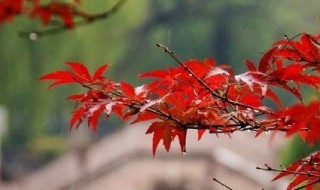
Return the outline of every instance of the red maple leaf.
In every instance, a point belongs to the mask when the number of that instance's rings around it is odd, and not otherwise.
[[[60,85],[74,83],[86,84],[87,83],[94,84],[99,82],[104,81],[105,77],[104,78],[103,74],[107,68],[107,65],[103,65],[99,67],[93,76],[90,76],[89,72],[87,68],[87,67],[80,63],[76,62],[68,62],[66,63],[71,69],[71,71],[66,71],[62,70],[47,74],[40,77],[39,80],[50,80],[55,81],[48,87],[51,88]]]
[[[134,98],[135,96],[135,89],[130,84],[125,82],[121,82],[120,84],[122,89],[122,92],[127,96],[131,98]]]
[[[23,0],[2,0],[0,3],[0,24],[4,23],[2,22],[10,21],[16,16],[22,13],[23,8],[22,3],[23,5]]]
[[[163,144],[167,152],[169,150],[172,142],[177,135],[180,143],[181,151],[185,153],[186,146],[185,148],[186,130],[179,127],[169,121],[159,121],[157,122],[153,122],[149,128],[148,129],[146,133],[147,134],[153,133],[153,155],[155,155],[157,148],[158,145],[161,140],[163,141]]]
[[[319,130],[320,123],[320,119],[319,115],[320,111],[320,101],[314,101],[307,106],[300,104],[288,107],[286,109],[279,111],[274,115],[272,117],[278,120],[276,129],[281,130],[285,130],[287,136],[291,136],[292,134],[299,133],[302,139],[312,144],[316,141],[320,142],[320,128]]]
[[[56,16],[60,17],[63,21],[65,26],[70,29],[72,29],[74,25],[73,17],[75,13],[75,10],[73,5],[72,4],[53,2],[49,3],[51,4],[40,6],[35,6],[33,10],[31,10],[30,15],[32,17],[39,17],[43,25],[46,26],[51,22],[52,16]]]

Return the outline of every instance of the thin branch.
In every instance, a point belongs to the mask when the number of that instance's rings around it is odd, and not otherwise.
[[[273,168],[266,164],[265,165],[266,168],[256,167],[257,170],[269,171],[278,172],[284,172],[289,174],[298,175],[303,175],[307,176],[318,177],[320,181],[320,174],[314,174],[310,172],[301,172],[291,171],[286,169],[282,167],[282,169],[277,169]]]
[[[291,38],[290,39],[286,33],[284,36],[284,38],[289,41],[287,42],[289,43],[285,44],[285,46],[281,49],[285,49],[288,45],[292,45],[291,46],[293,49],[294,50],[298,53],[301,58],[302,58],[306,57],[304,55],[300,50],[296,49],[292,42],[292,40],[296,38],[301,35],[305,34],[307,33],[299,33],[297,34]]]
[[[299,36],[307,33],[301,32],[303,33],[299,33],[290,38],[289,37],[287,34],[284,34],[284,38],[289,41],[288,42],[286,45],[285,43],[285,47],[284,45],[283,49],[287,47],[286,46],[289,44],[292,46],[294,46],[292,44],[292,40],[293,40]]]
[[[87,88],[91,90],[92,90],[92,87],[89,86],[85,84],[79,80],[75,77],[71,77],[80,84],[83,86],[81,87]]]
[[[116,4],[109,10],[105,12],[99,14],[88,16],[83,20],[76,21],[74,24],[74,28],[85,26],[93,23],[96,21],[106,19],[108,18],[117,12],[123,5],[127,0],[121,0]],[[45,36],[59,33],[64,32],[70,30],[66,25],[62,25],[54,27],[44,30],[26,31],[28,32],[23,31],[19,32],[18,36],[25,38],[31,38],[37,39],[37,38]]]
[[[179,64],[193,77],[202,85],[211,93],[216,97],[220,98],[220,99],[224,100],[227,98],[220,95],[216,92],[211,89],[205,82],[195,75],[193,71],[188,67],[187,67],[181,59],[172,51],[167,47],[159,43],[155,44],[159,47],[163,48],[166,53],[167,53]]]
[[[214,181],[226,188],[230,190],[232,190],[232,188],[231,188],[225,184],[221,182],[215,178],[213,178],[213,182]]]
[[[287,41],[288,39],[288,43],[285,44],[282,48],[283,51],[289,44],[291,46],[293,50],[294,50],[299,54],[300,58],[299,62],[300,61],[303,62],[307,62],[315,64],[319,64],[319,61],[315,60],[308,60],[308,59],[300,50],[296,48],[292,42],[294,39],[301,35],[307,35],[311,36],[307,33],[304,32],[300,33],[299,33],[290,38],[289,37],[286,33],[284,36],[284,37]],[[318,42],[313,39],[315,38],[311,38],[311,39],[315,44],[319,45],[319,43]],[[287,58],[290,60],[296,61],[298,60]]]
[[[276,129],[271,127],[267,127],[263,128],[263,125],[268,125],[273,122],[276,122],[276,120],[265,121],[261,123],[243,122],[238,123],[231,121],[225,124],[202,124],[199,120],[187,122],[182,121],[181,119],[177,118],[170,114],[160,109],[156,105],[152,105],[145,109],[145,111],[153,113],[169,120],[174,121],[177,125],[179,127],[186,130],[190,129],[193,130],[197,130],[202,129],[207,130],[211,133],[218,134],[223,134],[232,133],[238,131],[250,131],[252,132],[260,130],[262,127],[264,131],[285,131],[289,130],[285,128],[280,128]],[[140,110],[146,103],[134,98],[134,100],[126,96],[122,93],[116,89],[112,89],[114,90],[110,92],[107,92],[114,96],[113,101],[117,101],[117,99],[121,99],[126,98],[130,103],[123,104],[130,109],[136,110],[137,114]],[[80,82],[79,83],[88,88],[89,87]],[[112,96],[107,96],[110,97]]]
[[[182,128],[186,130],[190,129],[195,130],[204,129],[209,130],[213,128],[214,128],[218,131],[212,132],[209,133],[214,133],[218,134],[223,133],[229,133],[237,131],[253,130],[251,131],[257,130],[258,126],[252,126],[248,125],[249,127],[245,127],[247,126],[247,124],[243,123],[237,123],[223,124],[225,125],[219,124],[209,125],[205,125],[198,123],[186,123],[171,115],[154,106],[149,106],[151,107],[146,108],[146,111],[153,113],[175,122]],[[140,111],[141,107],[145,105],[145,103],[137,100],[136,99],[132,99],[130,104],[123,104],[126,106],[130,109],[133,109],[137,111]],[[124,98],[128,98],[120,92],[119,92],[115,90],[115,91],[111,93],[117,97]],[[226,131],[226,128],[230,128],[230,129]]]
[[[194,74],[194,73],[190,68],[186,66],[182,60],[171,50],[166,46],[163,45],[159,43],[156,43],[157,47],[160,47],[164,49],[165,53],[167,53],[179,64],[194,78],[207,90],[214,96],[221,99],[221,100],[237,106],[242,106],[240,107],[248,108],[259,111],[263,113],[272,114],[272,112],[254,107],[231,100],[226,97],[228,96],[222,96],[210,88],[204,81]]]
[[[320,182],[320,175],[318,174],[314,174],[311,170],[310,172],[306,171],[305,172],[291,171],[287,169],[282,165],[280,165],[281,169],[277,169],[273,168],[266,164],[265,163],[265,168],[257,167],[256,168],[257,170],[270,171],[276,172],[285,173],[293,175],[298,175],[307,176],[308,178],[312,177],[317,179],[310,182],[310,180],[308,180],[308,183],[299,187],[293,189],[296,190],[300,190],[310,186],[315,185],[315,184]],[[320,172],[316,171],[314,171],[318,173]]]

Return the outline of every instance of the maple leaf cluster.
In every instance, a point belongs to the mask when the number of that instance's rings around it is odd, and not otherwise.
[[[265,163],[265,167],[261,168],[262,167],[257,167],[257,169],[261,170],[270,171],[281,172],[275,177],[274,177],[272,181],[277,180],[283,177],[287,176],[292,175],[291,181],[287,187],[287,190],[298,190],[302,189],[311,190],[315,188],[320,181],[320,152],[315,152],[304,158],[297,161],[288,167],[286,169],[285,167],[281,165],[281,169],[277,169],[273,168],[266,164]]]
[[[73,3],[63,2],[52,0],[48,3],[45,4],[40,1],[42,0],[0,0],[0,24],[13,20],[13,18],[20,15],[24,15],[31,19],[39,18],[44,26],[47,26],[54,18],[58,18],[57,21],[61,20],[66,28],[71,29],[74,27],[74,17],[79,16],[85,19],[88,19],[88,15],[78,9],[78,5],[82,2],[79,0],[74,0]]]
[[[300,160],[294,163],[286,169],[282,170],[280,174],[276,176],[273,180],[276,180],[285,176],[289,175],[293,175],[293,179],[292,180],[288,186],[287,190],[295,189],[293,188],[298,187],[301,189],[306,186],[306,190],[312,190],[315,186],[316,184],[320,182],[320,152],[316,152],[311,154],[307,157]],[[299,187],[299,185],[305,183],[304,185]]]
[[[160,142],[168,152],[175,137],[179,141],[182,153],[186,151],[186,136],[188,130],[198,130],[198,140],[206,133],[223,134],[231,135],[237,131],[254,131],[257,137],[266,132],[283,132],[288,136],[298,133],[303,139],[311,144],[320,140],[320,101],[313,101],[308,105],[302,104],[303,98],[300,91],[301,85],[307,85],[319,91],[320,79],[319,75],[320,51],[319,36],[313,36],[309,34],[301,34],[300,40],[288,39],[277,41],[261,58],[257,66],[250,60],[244,61],[249,71],[236,75],[231,67],[224,65],[218,65],[214,59],[197,60],[193,59],[182,61],[173,51],[160,44],[156,44],[175,59],[179,66],[161,70],[157,70],[140,74],[140,78],[153,78],[151,82],[135,87],[126,82],[116,82],[108,79],[103,75],[109,65],[101,65],[92,76],[82,63],[76,62],[70,62],[66,63],[71,70],[60,70],[43,76],[39,79],[53,81],[49,88],[61,85],[74,83],[82,85],[87,91],[83,93],[69,96],[67,100],[76,101],[76,107],[72,114],[69,127],[78,127],[84,120],[88,120],[88,125],[93,131],[97,131],[98,119],[102,115],[107,119],[112,112],[123,120],[133,118],[132,123],[149,121],[150,125],[145,134],[153,134],[152,150],[154,155]],[[305,161],[298,161],[288,168],[289,171],[299,171],[289,173],[285,169],[275,179],[291,174],[295,175],[293,180],[288,187],[289,190],[303,182],[311,182],[319,179],[320,168],[316,165],[308,166],[301,163],[310,163]],[[298,103],[287,107],[283,106],[274,88],[280,88],[297,97]],[[318,175],[302,175],[300,169],[316,171]],[[273,107],[266,104],[266,99],[271,100],[277,106]],[[313,161],[320,156],[310,156]],[[313,188],[310,184],[309,189]]]

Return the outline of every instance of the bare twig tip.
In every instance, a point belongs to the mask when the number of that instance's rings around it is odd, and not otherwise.
[[[231,188],[225,184],[215,178],[211,179],[216,182],[229,190],[232,190],[232,188]]]

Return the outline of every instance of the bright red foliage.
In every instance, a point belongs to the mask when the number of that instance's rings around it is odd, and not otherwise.
[[[63,21],[66,27],[71,28],[73,28],[74,23],[73,22],[73,15],[74,9],[73,5],[64,3],[59,3],[53,2],[46,6],[40,6],[36,7],[31,11],[30,16],[33,17],[39,17],[41,20],[43,25],[45,26],[49,24],[51,20],[51,17],[55,15],[60,16]]]
[[[80,4],[80,0],[75,0],[73,4],[69,3],[57,2],[53,0],[46,4],[44,4],[39,0],[2,0],[0,3],[0,24],[5,23],[3,22],[11,21],[15,16],[24,15],[28,16],[30,18],[39,18],[44,26],[47,26],[52,21],[53,17],[57,17],[61,19],[66,28],[72,29],[74,25],[74,17],[77,16],[84,17],[82,18],[87,19],[87,14],[77,9],[77,5]]]
[[[48,74],[41,77],[40,80],[54,80],[53,84],[48,87],[51,88],[60,85],[70,83],[91,84],[93,84],[106,81],[104,75],[103,77],[104,72],[107,68],[107,65],[103,65],[97,69],[97,70],[93,76],[91,77],[88,70],[83,64],[75,62],[67,62],[66,65],[68,65],[72,70],[72,72],[68,71],[59,71]]]
[[[320,82],[319,72],[320,46],[317,37],[307,34],[301,34],[301,41],[283,40],[276,42],[274,46],[262,56],[257,67],[249,59],[245,62],[249,71],[242,74],[235,75],[233,69],[225,65],[217,65],[213,59],[206,59],[202,61],[194,59],[183,62],[169,49],[161,45],[179,64],[177,67],[147,72],[139,76],[143,78],[154,78],[151,82],[135,88],[130,84],[125,82],[117,83],[102,76],[108,65],[99,67],[94,75],[90,75],[87,68],[80,63],[74,62],[65,63],[70,67],[72,71],[58,71],[42,76],[39,80],[49,80],[53,82],[48,88],[64,84],[77,83],[88,89],[86,93],[72,95],[67,99],[77,101],[77,106],[73,113],[70,123],[71,128],[78,125],[87,118],[88,124],[95,132],[97,130],[98,118],[102,114],[107,117],[113,112],[123,120],[135,116],[133,123],[137,123],[150,120],[150,125],[146,133],[153,134],[153,153],[154,155],[161,140],[165,148],[168,152],[172,142],[177,136],[179,141],[182,153],[186,151],[186,136],[188,129],[198,130],[199,140],[206,132],[218,134],[222,133],[230,135],[237,131],[255,131],[257,136],[264,132],[275,131],[285,132],[287,136],[297,133],[306,141],[312,144],[320,139],[320,101],[314,101],[308,105],[302,104],[303,98],[300,91],[301,85],[307,85],[318,91]],[[289,190],[305,181],[309,183],[320,179],[320,169],[316,163],[320,158],[319,153],[315,153],[309,157],[295,163],[288,168],[289,173],[283,170],[275,179],[291,174],[296,175],[288,187]],[[297,97],[301,102],[291,106],[284,108],[273,88],[280,88]],[[277,106],[276,108],[268,106],[265,102],[266,97],[272,100]],[[312,172],[312,175],[306,175],[302,172]],[[312,189],[314,185],[310,185],[307,189]]]
[[[4,23],[2,22],[10,21],[14,18],[13,17],[22,13],[22,6],[23,0],[2,0],[0,3],[0,24]]]
[[[186,147],[185,146],[186,140],[185,142],[186,136],[186,129],[181,128],[178,126],[176,126],[176,123],[169,120],[164,120],[166,121],[156,121],[151,124],[146,133],[147,134],[153,133],[153,153],[155,156],[156,150],[158,145],[161,140],[163,141],[163,144],[166,150],[169,151],[172,142],[177,135],[178,138],[180,143],[181,151],[185,152]]]

